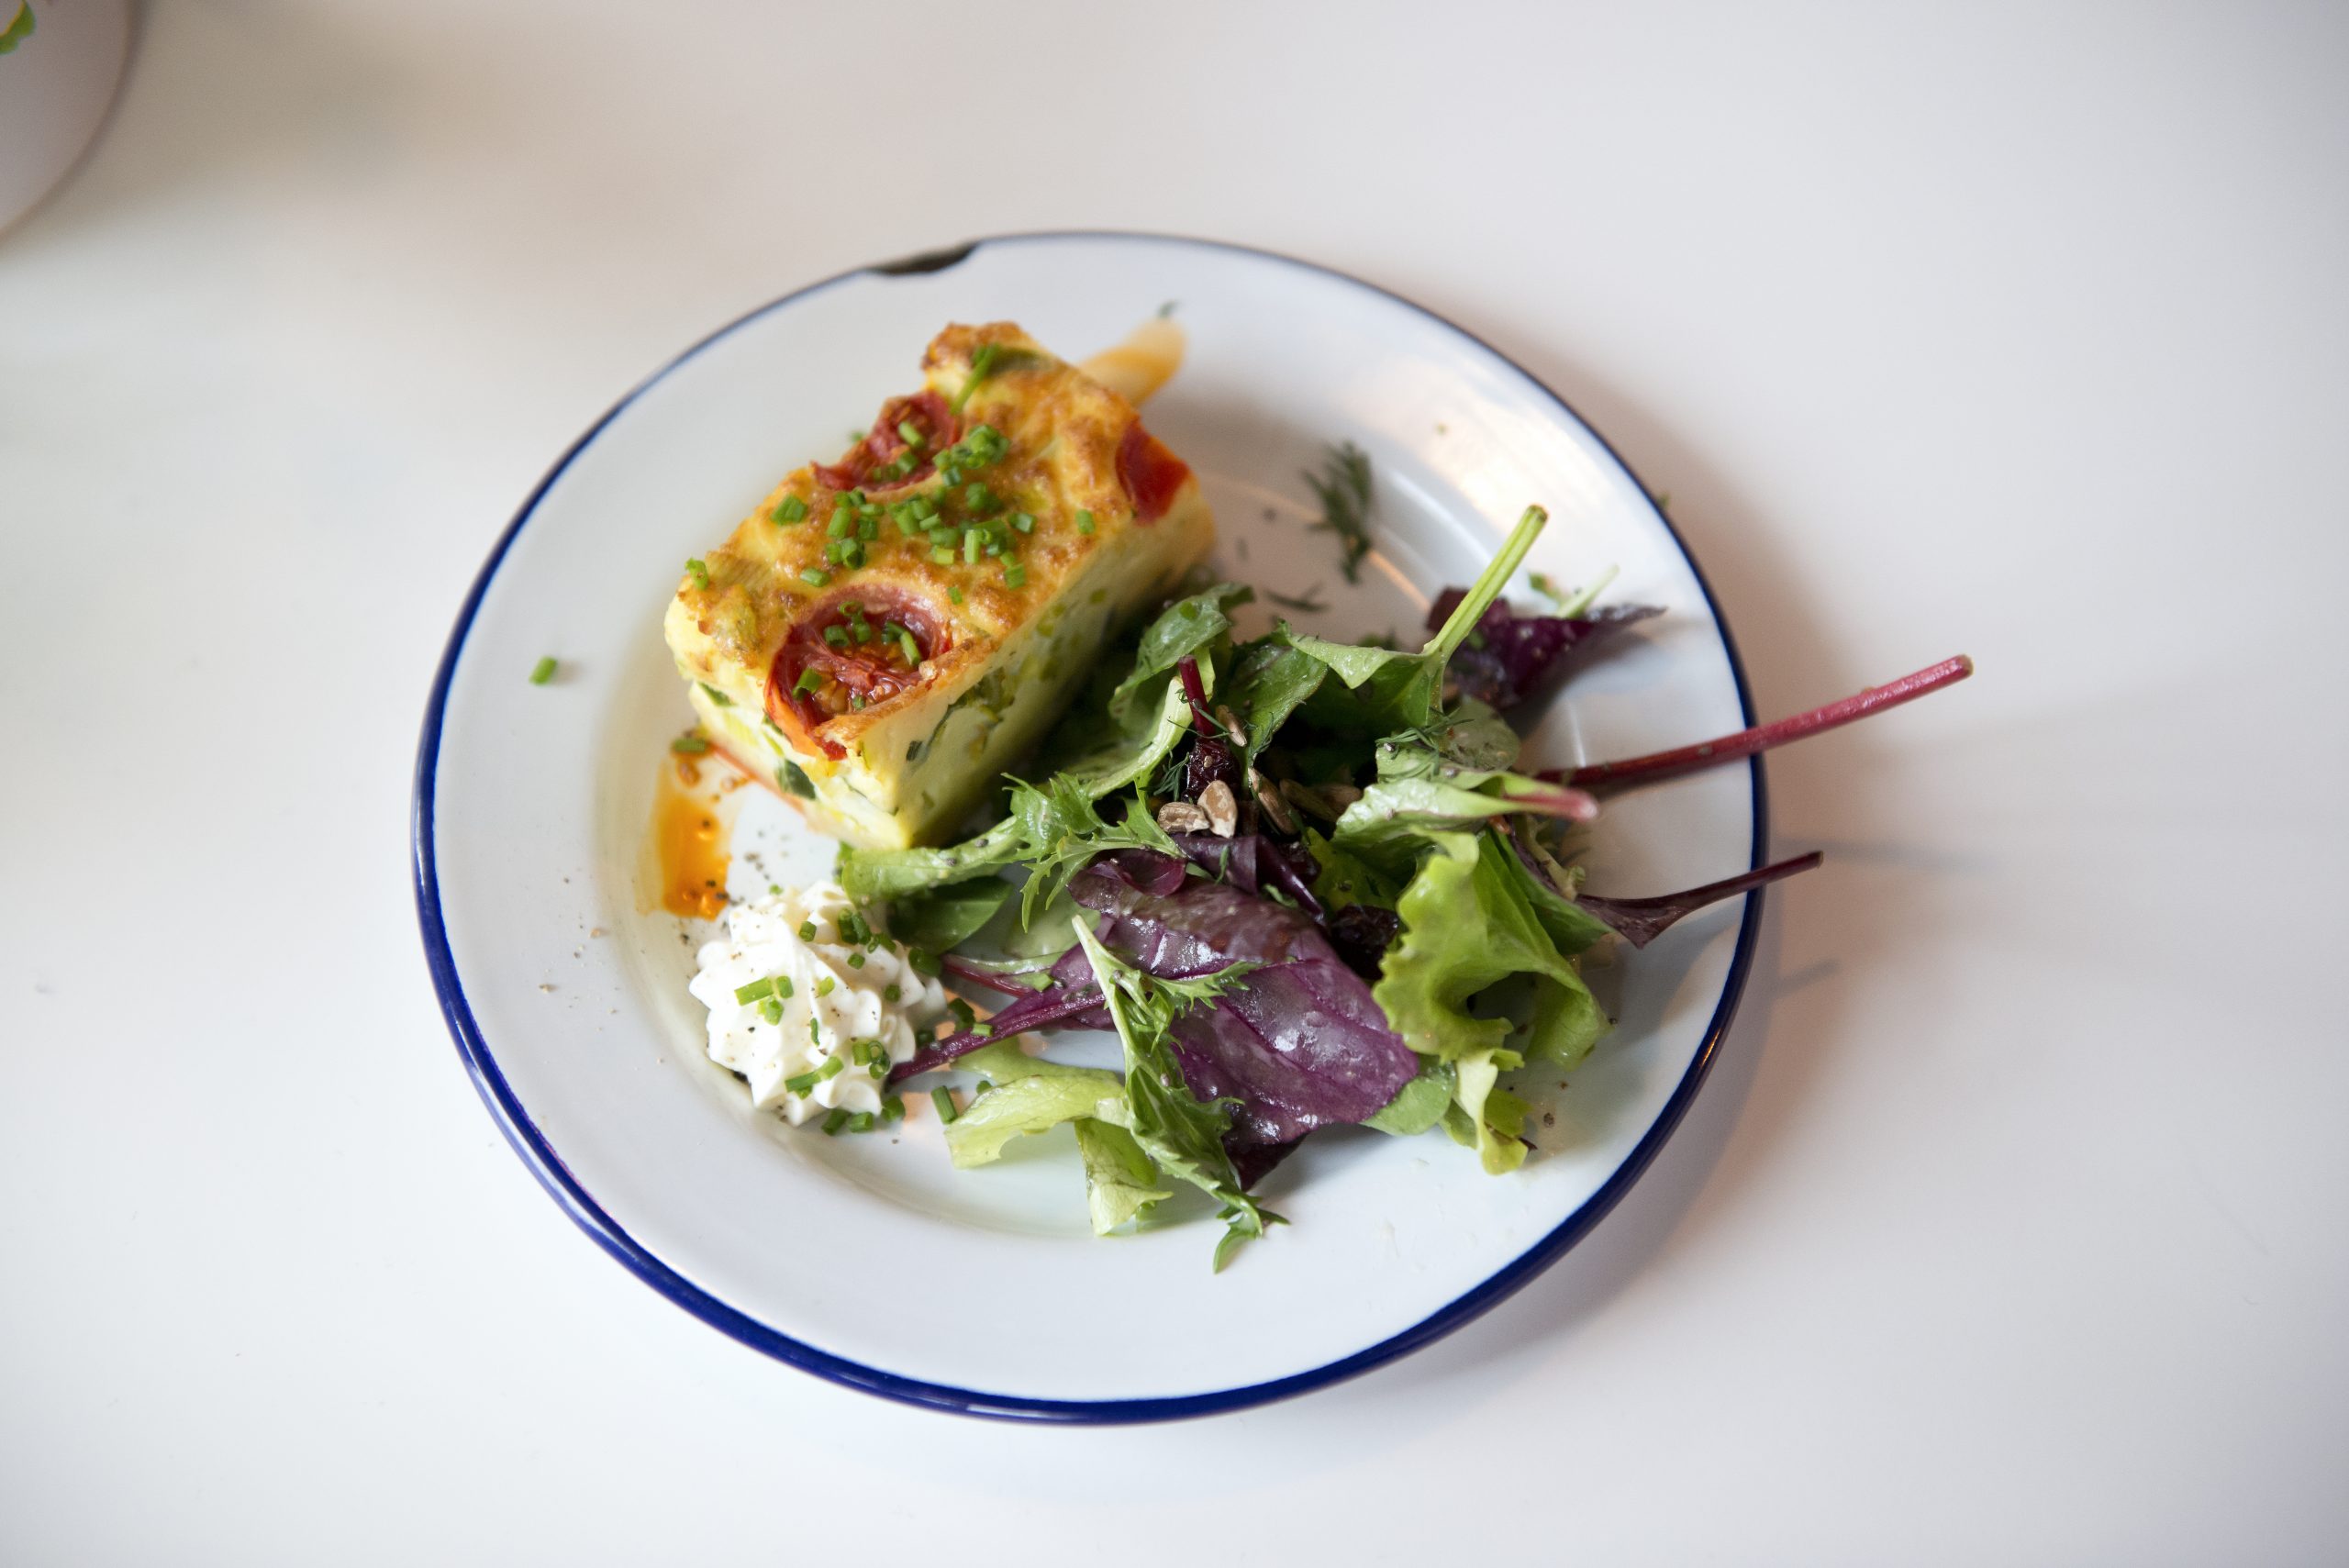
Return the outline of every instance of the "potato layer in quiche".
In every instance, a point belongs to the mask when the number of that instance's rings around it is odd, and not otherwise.
[[[1109,635],[1171,589],[1213,544],[1213,520],[1187,468],[1143,428],[1130,402],[1005,323],[943,330],[924,356],[925,390],[886,403],[867,437],[836,462],[793,472],[722,544],[691,564],[665,618],[665,635],[711,743],[752,774],[801,799],[818,827],[860,847],[898,847],[944,837],[1055,717]]]

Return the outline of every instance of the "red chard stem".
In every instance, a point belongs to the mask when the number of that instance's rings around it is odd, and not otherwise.
[[[1570,771],[1554,770],[1542,776],[1554,777],[1563,773],[1565,783],[1584,787],[1658,781],[1754,755],[1776,747],[1834,728],[1912,700],[1972,675],[1974,669],[1972,659],[1962,655],[1808,712],[1701,743],[1621,761],[1584,765]]]
[[[1824,856],[1818,851],[1727,879],[1675,894],[1642,898],[1617,899],[1583,894],[1575,902],[1614,929],[1635,948],[1642,947],[1680,918],[1696,910],[1819,866]]]

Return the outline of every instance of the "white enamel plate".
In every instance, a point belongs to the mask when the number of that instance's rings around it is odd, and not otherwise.
[[[642,864],[657,772],[690,715],[659,629],[682,561],[718,542],[789,468],[836,453],[886,396],[917,384],[922,348],[945,322],[1013,319],[1070,360],[1113,344],[1171,301],[1189,357],[1147,407],[1151,428],[1198,472],[1219,519],[1221,573],[1329,608],[1287,614],[1308,631],[1414,635],[1435,592],[1471,581],[1528,502],[1553,517],[1528,565],[1568,584],[1620,568],[1606,601],[1664,608],[1579,672],[1530,734],[1529,767],[1637,754],[1751,724],[1736,655],[1693,561],[1631,473],[1558,397],[1482,342],[1403,300],[1311,264],[1220,245],[1143,235],[1052,234],[1002,239],[817,284],[723,328],[637,388],[565,454],[505,532],[461,611],[425,717],[414,807],[417,893],[426,947],[451,1031],[493,1116],[562,1207],[617,1259],[682,1307],[778,1359],[872,1393],[966,1413],[1082,1420],[1149,1419],[1235,1408],[1313,1388],[1391,1360],[1469,1320],[1554,1262],[1620,1198],[1679,1119],[1719,1044],[1745,975],[1759,908],[1753,897],[1707,910],[1590,974],[1619,1026],[1568,1082],[1530,1073],[1535,1153],[1520,1173],[1494,1178],[1440,1132],[1404,1140],[1353,1128],[1316,1134],[1261,1189],[1288,1221],[1211,1273],[1219,1223],[1193,1207],[1137,1236],[1093,1239],[1068,1129],[1033,1139],[996,1166],[953,1172],[926,1100],[887,1131],[830,1139],[751,1111],[740,1083],[703,1056],[700,1011],[684,989],[706,928],[647,908]],[[1763,862],[1762,773],[1749,763],[1619,795],[1592,829],[1591,890],[1640,895],[1702,884]],[[1349,586],[1299,474],[1341,439],[1368,451],[1376,475],[1375,555]],[[741,790],[736,884],[823,874],[832,853],[776,800]],[[562,660],[551,684],[527,679],[545,654]]]

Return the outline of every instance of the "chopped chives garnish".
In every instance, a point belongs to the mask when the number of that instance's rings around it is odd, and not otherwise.
[[[795,695],[804,695],[818,689],[822,685],[824,678],[820,672],[811,668],[803,672],[795,684],[793,690]]]
[[[975,511],[984,509],[991,497],[987,487],[982,483],[974,481],[965,486],[963,493],[963,502],[966,507]]]
[[[812,920],[802,922],[797,930],[798,937],[804,941],[813,940],[817,934],[817,929]]]
[[[710,587],[710,576],[706,562],[699,558],[690,558],[685,563],[685,571],[694,581],[696,588],[706,590]]]
[[[788,495],[774,507],[771,515],[774,521],[779,525],[797,523],[805,519],[808,512],[808,508],[804,501],[796,495]]]
[[[745,1004],[765,997],[779,999],[790,999],[795,994],[795,984],[789,977],[778,975],[752,983],[736,989],[735,995],[738,1004]]]
[[[1096,518],[1094,513],[1088,509],[1080,509],[1075,514],[1074,521],[1077,531],[1081,534],[1092,534],[1096,528]]]
[[[837,1108],[829,1113],[822,1124],[821,1130],[827,1136],[835,1136],[852,1119],[852,1113],[843,1108]]]
[[[828,1080],[836,1076],[844,1070],[845,1062],[841,1057],[836,1054],[828,1058],[824,1063],[817,1071],[819,1081]]]
[[[1023,512],[1014,513],[1010,520],[1012,528],[1017,531],[1023,534],[1030,533],[1034,526],[1035,520],[1032,515]]]
[[[958,585],[953,585],[949,588],[950,600],[959,606],[964,602],[963,589]]]
[[[700,690],[718,707],[728,707],[732,706],[731,700],[727,695],[707,683],[696,683]]]
[[[850,700],[850,706],[852,711],[862,712],[866,705],[864,697],[860,694],[852,694]]]
[[[838,506],[833,512],[827,527],[828,537],[837,539],[846,538],[855,530],[857,519],[854,513],[845,506]]]
[[[918,448],[926,444],[922,431],[909,420],[901,420],[896,427],[896,432],[908,446]]]
[[[863,968],[866,962],[864,953],[861,952],[851,953],[848,962],[850,967],[859,969]]]
[[[788,1093],[804,1097],[814,1088],[819,1080],[817,1073],[812,1070],[785,1079],[784,1085]]]
[[[943,565],[952,563],[955,558],[955,552],[952,550],[941,546],[933,549],[930,554],[934,564]]]
[[[962,1030],[968,1031],[975,1028],[976,1018],[974,1011],[967,1001],[958,997],[949,1003],[949,1011]]]
[[[918,665],[922,661],[914,639],[909,631],[901,631],[898,639],[899,645],[909,666]]]
[[[533,667],[529,677],[529,683],[535,685],[546,685],[552,678],[558,670],[558,662],[553,656],[547,656],[540,659]]]
[[[882,1119],[885,1122],[892,1122],[901,1119],[906,1114],[904,1102],[901,1095],[889,1095],[884,1099]]]
[[[828,645],[837,648],[844,648],[851,643],[851,637],[846,626],[835,624],[825,628],[823,636],[825,641]]]
[[[759,1003],[759,1011],[765,1021],[771,1025],[780,1025],[783,1014],[783,1004],[772,996]]]
[[[973,528],[964,529],[962,540],[962,554],[965,564],[974,564],[978,561],[983,542],[983,536],[979,529]]]
[[[885,1001],[893,1004],[900,1000],[902,993],[900,987],[895,984],[891,984],[885,986],[883,994]]]
[[[948,1087],[941,1086],[931,1089],[930,1096],[941,1122],[950,1124],[956,1120],[960,1113],[952,1091]]]
[[[852,1117],[849,1125],[849,1130],[852,1133],[863,1133],[870,1131],[874,1125],[875,1119],[874,1113],[866,1112],[858,1112]]]
[[[802,570],[799,575],[801,581],[811,586],[819,587],[827,585],[830,580],[829,573],[818,568],[811,567]]]
[[[671,745],[671,751],[674,753],[685,755],[696,755],[708,751],[710,744],[706,738],[697,734],[687,734],[675,739]]]
[[[811,1011],[808,1022],[808,1029],[811,1045],[820,1046],[821,1042],[819,1021]]]
[[[816,979],[814,987],[816,995],[819,997],[829,995],[835,987],[835,982],[830,974],[819,974]]]
[[[1014,562],[1007,563],[1004,569],[1004,580],[1007,586],[1016,589],[1024,585],[1026,575],[1024,569],[1019,563]]]

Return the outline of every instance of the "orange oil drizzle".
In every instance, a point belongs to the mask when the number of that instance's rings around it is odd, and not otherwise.
[[[710,791],[700,787],[702,766],[692,758],[677,758],[674,766],[663,765],[656,790],[653,828],[662,907],[673,915],[703,919],[715,919],[728,902],[726,888],[729,864],[728,824]]]

